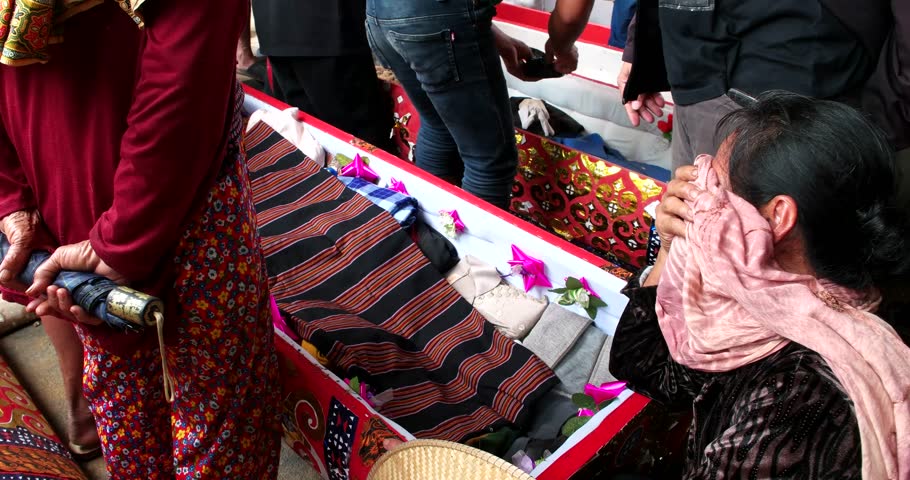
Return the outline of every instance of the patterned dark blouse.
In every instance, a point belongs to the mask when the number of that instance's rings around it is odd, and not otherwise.
[[[694,417],[688,436],[684,478],[689,479],[855,479],[861,478],[861,452],[858,426],[852,403],[826,363],[817,353],[797,344],[791,344],[770,357],[730,372],[718,374],[696,371],[676,363],[671,357],[660,330],[655,311],[656,287],[641,288],[634,278],[623,292],[631,299],[618,326],[611,354],[610,370],[618,378],[628,381],[632,389],[678,410],[692,409]]]

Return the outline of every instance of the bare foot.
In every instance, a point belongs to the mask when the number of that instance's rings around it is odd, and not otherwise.
[[[91,413],[86,409],[85,415],[74,413],[74,417],[79,417],[70,419],[67,426],[69,443],[88,448],[94,448],[100,444],[100,440],[94,418]]]

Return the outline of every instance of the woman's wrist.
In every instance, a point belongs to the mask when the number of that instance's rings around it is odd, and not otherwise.
[[[640,285],[643,287],[650,287],[658,285],[662,271],[664,268],[669,251],[669,247],[662,247],[659,251],[657,258],[654,265],[647,274],[647,276],[640,279]]]

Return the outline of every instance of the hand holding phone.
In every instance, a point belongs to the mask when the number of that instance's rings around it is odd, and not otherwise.
[[[522,64],[522,70],[524,75],[528,78],[535,79],[558,78],[564,76],[560,72],[556,71],[552,63],[547,62],[543,52],[535,49],[532,49],[534,56]]]

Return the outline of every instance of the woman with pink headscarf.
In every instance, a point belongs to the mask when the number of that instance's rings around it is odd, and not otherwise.
[[[731,114],[720,124],[718,138],[723,138],[717,157],[700,156],[695,167],[680,168],[657,212],[657,222],[663,246],[655,266],[632,281],[624,293],[631,299],[617,329],[610,369],[634,389],[664,403],[692,411],[684,478],[829,478],[910,479],[910,350],[890,325],[874,314],[881,300],[876,285],[910,271],[906,225],[894,206],[894,157],[884,135],[855,110],[841,104],[784,93],[768,93],[753,104]]]

